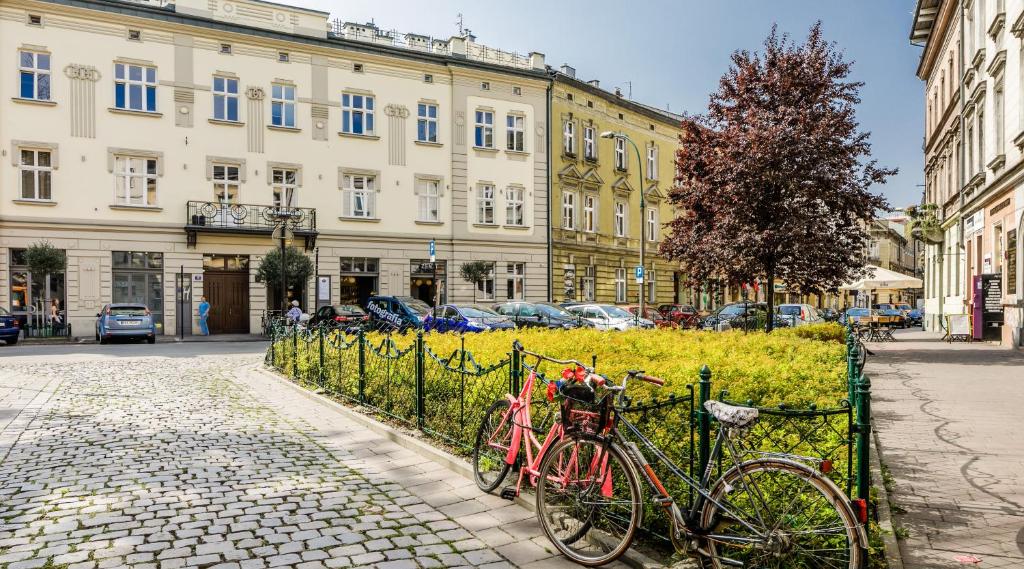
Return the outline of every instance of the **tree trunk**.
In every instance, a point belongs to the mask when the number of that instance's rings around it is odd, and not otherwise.
[[[774,328],[774,281],[775,271],[774,266],[767,269],[767,283],[765,292],[767,309],[767,315],[765,329],[766,333],[771,333]]]

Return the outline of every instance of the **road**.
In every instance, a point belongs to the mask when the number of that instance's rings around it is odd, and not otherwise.
[[[910,534],[899,543],[906,569],[926,569],[951,567],[1024,568],[1024,450],[1019,433],[1024,420],[1024,354],[983,344],[946,344],[927,332],[898,333],[896,343],[869,345],[877,354],[869,361],[867,372],[872,381],[873,409],[883,460],[895,480],[891,496],[900,511],[893,520]]]
[[[172,343],[151,345],[19,346],[0,350],[0,567],[14,569],[65,565],[68,569],[222,567],[235,569],[273,567],[376,567],[387,569],[422,567],[576,567],[553,553],[530,512],[500,498],[481,494],[472,482],[396,444],[329,405],[313,401],[294,388],[258,370],[264,345],[259,343]]]

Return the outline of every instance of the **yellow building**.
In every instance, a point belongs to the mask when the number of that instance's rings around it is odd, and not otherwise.
[[[551,223],[551,274],[553,299],[629,304],[639,303],[640,286],[635,279],[635,268],[639,265],[641,238],[645,238],[646,296],[647,303],[689,302],[690,296],[681,284],[678,265],[656,255],[667,232],[665,225],[675,217],[667,198],[674,181],[674,160],[680,121],[679,116],[625,99],[620,94],[601,89],[597,80],[586,82],[576,79],[574,69],[564,65],[555,76],[551,107]],[[625,133],[637,147],[640,157],[629,142],[620,138],[601,138],[602,132]],[[642,213],[640,191],[645,192],[646,208]]]

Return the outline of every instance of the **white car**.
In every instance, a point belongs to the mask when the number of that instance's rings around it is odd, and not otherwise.
[[[778,306],[778,313],[783,320],[791,327],[824,323],[825,320],[812,305],[805,304],[783,304]]]
[[[645,318],[640,318],[624,309],[615,305],[599,304],[583,304],[567,307],[568,311],[593,324],[596,329],[603,330],[627,330],[633,328],[655,328],[654,322]]]

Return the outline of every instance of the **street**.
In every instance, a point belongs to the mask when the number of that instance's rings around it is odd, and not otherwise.
[[[937,340],[937,335],[916,331],[897,333],[898,343],[868,344],[875,353],[866,370],[872,382],[873,410],[883,463],[892,474],[894,489],[889,496],[898,505],[894,522],[908,533],[899,543],[906,569],[943,568],[977,564],[987,568],[1024,566],[1024,449],[1018,436],[1024,399],[1024,354],[983,344],[948,344]]]
[[[568,567],[574,565],[553,555],[531,512],[499,498],[480,493],[474,483],[360,425],[328,404],[313,402],[297,390],[255,369],[262,361],[264,344],[191,343],[112,346],[35,346],[4,350],[0,369],[0,566],[17,569],[51,566],[86,569],[122,566],[172,568],[217,566],[247,568],[274,567]]]

